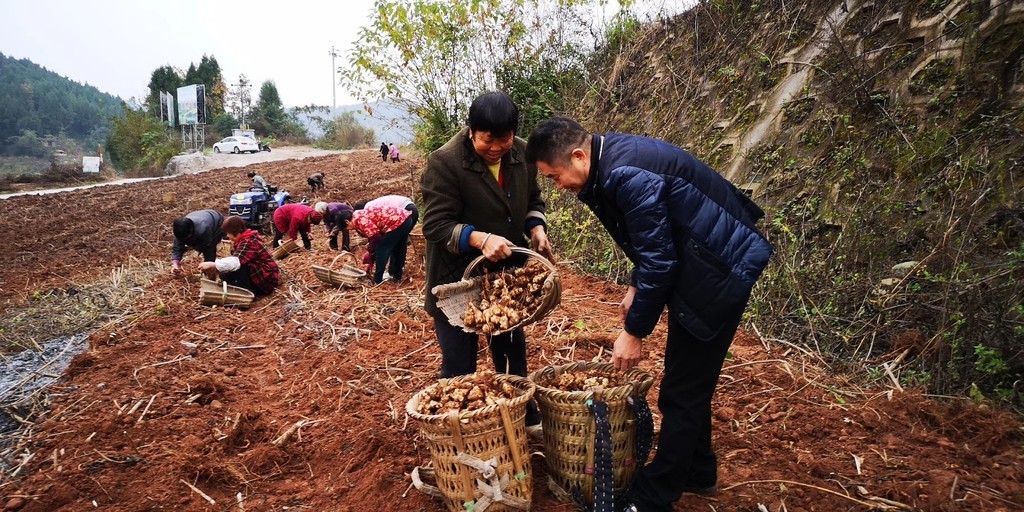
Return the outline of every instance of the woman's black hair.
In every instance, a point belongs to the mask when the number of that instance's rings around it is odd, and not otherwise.
[[[493,136],[500,137],[517,132],[519,121],[519,110],[511,98],[506,94],[500,91],[493,91],[478,96],[471,104],[467,120],[468,127],[474,131],[490,132]]]

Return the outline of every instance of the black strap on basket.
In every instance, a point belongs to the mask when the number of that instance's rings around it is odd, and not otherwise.
[[[627,402],[633,410],[636,417],[636,446],[634,458],[634,463],[638,465],[637,472],[634,473],[634,481],[636,476],[646,463],[648,457],[653,444],[654,431],[652,414],[648,403],[645,396],[639,395],[634,395],[627,398]]]
[[[575,502],[584,510],[591,512],[615,512],[614,474],[611,426],[609,418],[609,409],[606,402],[597,400],[588,400],[587,404],[595,418],[594,455],[594,487],[593,491],[594,503],[592,507],[587,505],[580,489],[573,489],[572,495]]]
[[[608,405],[602,401],[587,401],[595,420],[594,473],[594,503],[592,507],[587,505],[580,489],[574,489],[571,493],[575,502],[586,512],[616,512],[624,510],[629,500],[629,491],[646,462],[653,444],[653,418],[648,402],[643,395],[634,395],[627,398],[627,402],[636,416],[636,427],[634,461],[638,466],[632,481],[627,484],[627,491],[615,496],[612,439]]]

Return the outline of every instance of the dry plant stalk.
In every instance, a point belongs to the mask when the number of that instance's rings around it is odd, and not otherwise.
[[[471,278],[480,284],[482,289],[480,304],[469,304],[464,315],[464,322],[467,327],[475,328],[485,334],[508,329],[531,315],[540,307],[543,283],[551,272],[538,263],[529,262],[526,266],[483,275]]]
[[[473,410],[496,404],[500,398],[511,399],[516,396],[516,389],[507,382],[495,382],[495,372],[480,372],[469,378],[459,381],[441,379],[426,390],[425,395],[417,405],[417,413],[428,415],[443,414],[465,410]]]

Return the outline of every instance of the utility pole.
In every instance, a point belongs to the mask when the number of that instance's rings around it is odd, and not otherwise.
[[[243,73],[239,77],[239,82],[235,84],[230,84],[237,90],[236,97],[239,102],[240,126],[245,126],[245,115],[251,101],[250,91],[251,83]]]
[[[332,44],[332,47],[329,53],[332,58],[331,72],[332,86],[332,106],[331,117],[335,116],[336,106],[336,75],[335,58],[339,56]]]

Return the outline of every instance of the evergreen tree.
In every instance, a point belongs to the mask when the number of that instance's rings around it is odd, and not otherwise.
[[[149,92],[145,103],[146,111],[148,114],[158,119],[160,118],[160,91],[171,93],[176,98],[178,88],[185,85],[183,78],[179,71],[169,65],[165,65],[156,69],[152,72],[150,81],[148,86]]]
[[[91,150],[109,134],[110,117],[121,114],[119,106],[122,102],[119,98],[99,91],[94,87],[62,77],[26,59],[15,59],[0,53],[0,154],[10,154],[13,146],[17,146],[17,153],[25,155],[45,155],[51,151],[54,141],[66,137]]]

